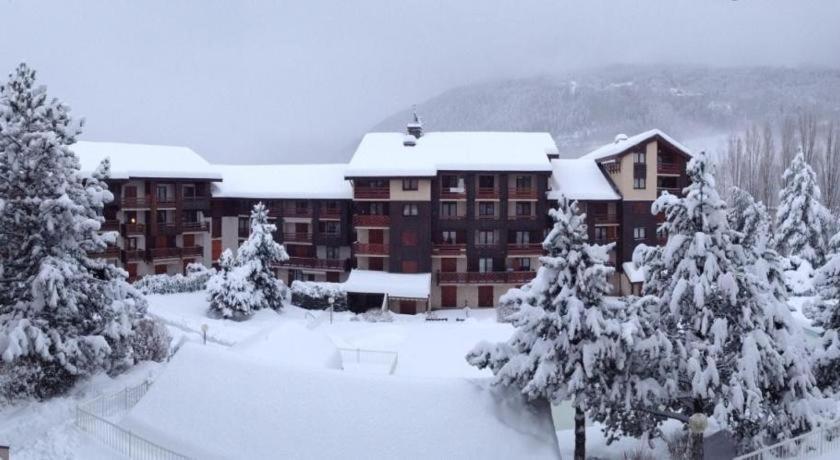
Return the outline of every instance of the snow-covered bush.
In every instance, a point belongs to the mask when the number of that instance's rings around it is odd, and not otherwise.
[[[276,230],[276,226],[268,222],[268,210],[262,202],[255,205],[251,213],[251,231],[249,237],[239,248],[235,257],[230,250],[225,250],[219,262],[220,271],[207,281],[208,299],[210,303],[209,314],[215,317],[242,320],[250,318],[257,310],[266,309],[280,310],[288,299],[288,290],[282,280],[278,279],[272,271],[272,264],[288,260],[288,255],[283,246],[273,240],[272,233]]]
[[[824,329],[822,336],[822,345],[815,354],[815,373],[818,385],[825,390],[836,392],[840,391],[840,232],[832,238],[830,246],[831,250],[828,260],[817,272],[814,278],[816,289],[820,296],[811,310],[817,310],[815,325],[820,326]]]
[[[190,263],[186,269],[186,275],[179,274],[171,275],[165,274],[151,275],[147,275],[134,283],[134,287],[144,294],[165,294],[182,293],[200,291],[205,289],[208,280],[216,273],[215,269],[206,267],[200,263]]]
[[[329,300],[331,297],[334,301],[333,305],[334,311],[344,311],[348,309],[347,299],[347,295],[340,283],[317,282],[294,280],[291,286],[291,298],[293,304],[308,309],[327,309],[330,305]]]
[[[377,309],[372,309],[360,314],[353,316],[349,321],[361,321],[377,323],[378,322],[394,322],[394,314],[389,310],[383,310],[379,308],[375,308]]]
[[[132,337],[131,344],[136,361],[154,361],[161,362],[167,359],[169,355],[172,338],[166,326],[163,323],[147,318],[139,320],[135,327],[135,335]]]
[[[55,99],[48,99],[45,88],[35,85],[35,73],[22,63],[0,89],[0,362],[0,394],[9,399],[33,397],[44,399],[64,393],[80,379],[98,372],[119,373],[137,362],[131,342],[145,332],[136,328],[146,315],[146,301],[139,292],[126,282],[126,272],[90,254],[103,251],[116,237],[115,232],[101,232],[103,206],[114,198],[104,182],[110,172],[107,158],[89,177],[82,176],[78,159],[69,148],[80,132],[81,124],[70,118],[69,109]]]

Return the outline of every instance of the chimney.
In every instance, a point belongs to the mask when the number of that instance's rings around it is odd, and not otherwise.
[[[423,134],[422,123],[419,118],[416,111],[416,106],[413,109],[413,122],[407,123],[407,133],[417,139],[421,138]]]

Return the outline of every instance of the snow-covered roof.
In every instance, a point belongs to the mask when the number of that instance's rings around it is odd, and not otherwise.
[[[556,159],[551,161],[552,173],[550,180],[550,190],[547,194],[549,199],[556,200],[562,195],[574,200],[616,200],[621,198],[604,175],[595,161],[588,159]]]
[[[516,390],[490,384],[492,379],[423,378],[389,375],[369,375],[329,369],[317,369],[255,361],[220,348],[186,344],[175,355],[144,396],[119,424],[137,434],[191,458],[398,458],[407,460],[433,458],[512,458],[555,459],[560,457],[548,404],[541,402],[528,403]],[[277,353],[294,353],[298,351],[287,349]]]
[[[70,146],[71,150],[79,157],[82,173],[89,174],[95,170],[104,158],[111,158],[111,179],[148,178],[177,178],[215,180],[222,180],[221,174],[201,156],[188,147],[173,146],[80,141]]]
[[[417,139],[415,146],[404,146],[405,133],[369,133],[365,135],[356,150],[345,173],[346,177],[368,177],[433,176],[439,171],[551,171],[547,154],[557,154],[557,147],[549,133],[501,132],[430,132]]]
[[[609,144],[603,146],[580,157],[582,159],[598,160],[625,152],[627,149],[649,140],[656,136],[660,137],[687,155],[691,155],[691,151],[687,148],[659,129],[654,129],[629,137],[622,135],[617,136],[615,141]]]
[[[397,297],[417,299],[426,299],[430,296],[431,273],[419,273],[415,274],[401,273],[393,273],[378,271],[353,269],[342,286],[346,292],[359,293],[387,294],[392,297]]]
[[[351,183],[343,178],[346,164],[275,164],[273,165],[213,165],[223,176],[223,182],[214,184],[212,194],[215,197],[264,199],[352,199],[353,193]]]
[[[622,264],[622,268],[625,274],[631,283],[643,283],[645,274],[644,267],[638,267],[632,262],[625,262]]]

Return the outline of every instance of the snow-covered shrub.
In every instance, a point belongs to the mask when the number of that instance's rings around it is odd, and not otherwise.
[[[134,355],[136,361],[151,361],[162,362],[169,357],[170,346],[172,338],[166,326],[159,321],[149,318],[139,320],[135,327],[135,333],[131,341],[131,345]]]
[[[795,296],[809,296],[815,294],[814,283],[815,270],[809,262],[796,256],[792,257],[785,259],[783,274],[784,283],[788,291]]]
[[[280,310],[289,297],[288,290],[282,280],[278,279],[272,271],[272,264],[288,260],[288,255],[283,246],[273,240],[272,234],[276,229],[276,225],[268,223],[268,210],[262,202],[255,205],[251,213],[250,232],[249,238],[239,247],[235,257],[230,250],[225,250],[219,262],[220,270],[207,281],[208,298],[210,305],[208,314],[215,317],[239,320],[249,319],[257,310],[266,309]]]
[[[394,316],[392,312],[388,310],[383,310],[378,308],[376,309],[372,309],[360,314],[356,315],[349,320],[352,321],[356,321],[375,322],[373,323],[382,322],[394,322]]]
[[[35,72],[21,63],[6,85],[0,86],[0,258],[0,384],[0,393],[11,399],[34,397],[43,399],[62,394],[83,378],[99,372],[118,374],[136,362],[131,342],[138,324],[146,315],[146,302],[140,293],[125,281],[126,272],[99,258],[88,255],[101,252],[115,241],[116,232],[100,232],[105,204],[114,199],[105,182],[110,173],[110,163],[106,158],[88,178],[81,173],[78,159],[69,147],[80,133],[81,124],[70,118],[69,109],[56,100],[48,98],[45,87],[35,85]]]
[[[330,305],[329,300],[331,297],[334,301],[333,305],[334,311],[346,311],[348,307],[347,300],[347,294],[339,283],[321,282],[315,282],[295,280],[291,286],[291,299],[293,304],[306,309],[327,309]]]
[[[165,294],[182,293],[200,291],[205,289],[208,280],[216,273],[215,269],[206,267],[200,263],[191,263],[187,267],[185,276],[179,273],[174,275],[163,274],[153,275],[148,275],[135,282],[133,286],[145,294]]]

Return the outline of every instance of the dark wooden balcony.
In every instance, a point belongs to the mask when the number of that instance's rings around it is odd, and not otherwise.
[[[454,188],[446,187],[441,187],[440,192],[440,199],[466,199],[466,191],[463,189]]]
[[[499,192],[497,188],[493,187],[478,187],[476,193],[476,199],[499,199]]]
[[[202,246],[194,246],[188,247],[181,248],[181,253],[182,257],[202,257],[204,253]]]
[[[388,248],[385,244],[363,243],[359,243],[357,242],[353,244],[354,253],[358,255],[372,255],[383,256],[388,255]]]
[[[356,186],[358,187],[354,187],[354,199],[390,199],[390,187],[360,187]]]
[[[186,197],[181,200],[183,210],[184,209],[191,210],[208,210],[210,207],[210,197]]]
[[[92,257],[106,259],[119,259],[121,255],[121,249],[115,246],[108,246],[101,251],[93,252],[89,254]]]
[[[120,227],[120,222],[116,220],[107,220],[102,223],[101,228],[102,231],[119,231]]]
[[[177,207],[177,202],[174,196],[168,196],[163,197],[155,197],[155,203],[156,207],[174,208]]]
[[[598,224],[618,224],[619,220],[617,214],[610,214],[592,213],[590,218],[592,223],[597,225]]]
[[[178,224],[174,223],[159,223],[156,225],[157,235],[176,235],[180,233],[180,228]]]
[[[435,243],[432,248],[433,254],[437,255],[448,256],[456,256],[465,254],[466,250],[466,244],[448,243]]]
[[[302,218],[311,218],[313,214],[311,207],[302,207],[288,206],[283,209],[283,217]]]
[[[507,247],[507,251],[508,255],[542,255],[544,251],[541,243],[509,243]]]
[[[350,267],[350,259],[322,259],[311,257],[291,257],[287,260],[276,264],[277,266],[289,268],[315,269],[337,271],[349,271]]]
[[[312,232],[284,232],[283,237],[284,243],[312,243]]]
[[[346,245],[344,236],[340,233],[324,232],[326,233],[318,233],[317,238],[318,244],[326,245],[331,246],[339,246]]]
[[[682,173],[681,169],[681,165],[676,163],[657,163],[657,174],[675,175],[679,175]]]
[[[537,199],[537,192],[536,188],[531,187],[527,188],[518,188],[514,187],[508,189],[508,199]]]
[[[319,217],[323,219],[341,219],[341,207],[330,207],[322,206],[319,211]]]
[[[523,284],[529,282],[535,276],[536,272],[532,271],[501,271],[499,272],[437,272],[437,278],[438,284]]]
[[[516,221],[518,220],[522,221],[523,220],[536,220],[537,218],[536,214],[510,214],[506,217],[510,220]]]
[[[385,228],[390,227],[390,216],[386,215],[354,215],[353,220],[354,226],[359,227],[381,227]]]
[[[455,213],[457,214],[440,214],[439,217],[440,220],[456,221],[463,220],[467,217],[465,216],[467,215]]]
[[[146,256],[146,251],[139,249],[131,249],[123,251],[124,261],[141,261],[145,260]]]
[[[185,221],[181,223],[181,232],[205,232],[209,231],[209,226],[207,222],[201,221],[197,222]]]
[[[151,196],[145,195],[146,196],[126,197],[121,197],[120,204],[122,208],[149,208],[151,205]]]
[[[146,229],[145,224],[139,223],[129,223],[125,225],[125,231],[127,235],[135,235],[144,234]]]
[[[176,259],[181,257],[181,248],[173,247],[167,247],[165,248],[153,248],[148,250],[149,254],[149,258],[153,260],[168,259]]]

